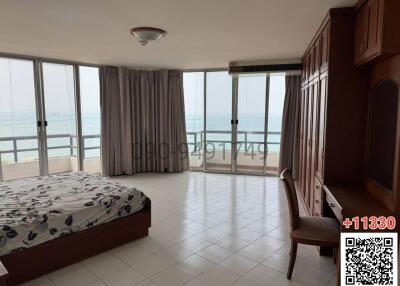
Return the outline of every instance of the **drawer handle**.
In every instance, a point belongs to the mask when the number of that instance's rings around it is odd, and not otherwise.
[[[315,200],[315,203],[319,204],[321,202],[319,200]]]
[[[335,204],[331,203],[329,203],[329,206],[332,208],[336,207]]]
[[[315,186],[316,189],[320,189],[321,187],[318,185]]]
[[[319,214],[318,213],[314,213],[314,216],[319,216]]]

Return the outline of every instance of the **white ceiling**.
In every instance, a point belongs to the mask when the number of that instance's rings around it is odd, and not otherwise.
[[[144,67],[179,68],[185,69],[210,67],[227,67],[230,61],[276,60],[300,57],[329,9],[333,7],[343,7],[355,5],[356,0],[141,0],[0,0],[0,52],[4,52],[70,60],[98,64],[108,64]],[[143,47],[129,34],[130,28],[136,26],[153,26],[165,29],[168,33],[166,37]]]

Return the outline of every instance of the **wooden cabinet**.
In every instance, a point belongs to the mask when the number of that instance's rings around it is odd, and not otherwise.
[[[298,187],[310,215],[320,216],[322,212],[321,197],[321,188],[324,183],[346,183],[351,181],[359,174],[358,178],[362,178],[364,152],[362,146],[365,139],[365,134],[367,99],[365,92],[367,85],[367,80],[358,69],[354,69],[353,58],[354,35],[353,30],[355,17],[353,8],[340,8],[331,10],[305,53],[303,57],[304,69],[301,99],[301,107],[299,177]]]
[[[400,32],[400,22],[397,15],[400,8],[400,1],[396,0],[368,0],[359,8],[356,14],[354,49],[354,62],[357,66],[375,59],[376,60],[400,53],[400,37],[398,36]]]

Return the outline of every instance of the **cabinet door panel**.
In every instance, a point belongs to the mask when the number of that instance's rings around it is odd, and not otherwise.
[[[311,192],[313,183],[312,170],[313,166],[312,165],[312,138],[313,134],[312,130],[313,124],[313,105],[314,91],[313,93],[314,86],[310,85],[308,92],[308,105],[307,128],[307,144],[306,167],[306,178],[305,199],[306,203],[308,207],[308,208],[312,208],[311,199]]]
[[[319,96],[320,92],[319,87],[319,81],[316,81],[313,85],[312,111],[311,128],[311,140],[310,153],[311,165],[310,163],[311,169],[310,174],[311,178],[310,193],[310,206],[313,206],[314,198],[314,183],[316,166],[317,150],[318,149],[317,142],[318,135],[319,131],[318,124],[319,100]]]
[[[307,76],[306,62],[307,61],[303,60],[302,75],[302,81],[303,83],[306,82]]]
[[[307,67],[307,79],[309,80],[311,76],[311,69],[312,57],[310,52],[307,57],[307,64],[306,69]]]
[[[361,62],[364,58],[364,46],[366,29],[365,20],[365,14],[366,16],[365,9],[366,11],[365,5],[364,7],[360,9],[356,15],[355,26],[355,35],[354,56],[354,62],[357,64]]]
[[[314,74],[318,74],[320,69],[321,57],[321,38],[320,38],[316,40],[314,47]]]
[[[309,99],[308,101],[309,93],[309,89],[307,86],[304,91],[303,113],[304,113],[302,124],[303,125],[302,130],[303,128],[303,160],[301,161],[302,177],[302,187],[303,197],[307,196],[306,195],[307,182],[307,178],[308,172],[307,173],[308,144],[308,129],[309,103]]]
[[[303,88],[301,92],[301,103],[300,101],[301,106],[300,111],[301,109],[300,124],[300,138],[299,159],[299,184],[300,190],[303,194],[304,188],[304,170],[303,163],[305,159],[304,157],[305,151],[304,153],[305,139],[305,131],[304,120],[306,115],[305,112],[305,106],[306,94],[307,88]]]
[[[326,70],[328,63],[329,57],[330,29],[330,23],[328,23],[324,28],[322,31],[321,36],[321,61],[320,66],[321,72],[325,70]]]
[[[328,81],[327,74],[320,79],[320,100],[319,105],[318,124],[317,129],[318,127],[318,138],[317,136],[318,144],[316,160],[316,176],[322,183],[324,180],[324,165],[325,143],[325,133],[326,113],[326,109],[327,87]]]
[[[367,26],[366,27],[367,29],[365,34],[366,38],[364,39],[365,53],[365,57],[369,57],[374,55],[379,52],[380,48],[381,32],[380,22],[381,24],[380,14],[381,4],[381,0],[370,0],[366,7],[366,11],[367,15],[365,15],[366,19]]]

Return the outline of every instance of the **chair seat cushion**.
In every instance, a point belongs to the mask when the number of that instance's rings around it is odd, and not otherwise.
[[[340,237],[340,228],[339,224],[336,220],[332,218],[322,217],[300,217],[299,226],[293,231],[292,235],[295,240],[302,243],[324,246],[330,246],[334,247],[339,245]]]

